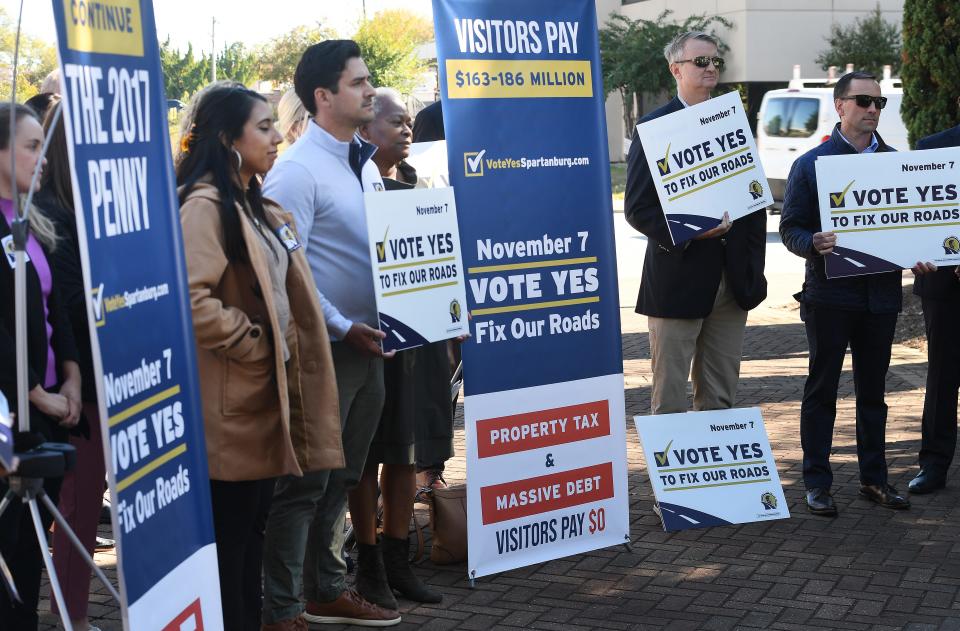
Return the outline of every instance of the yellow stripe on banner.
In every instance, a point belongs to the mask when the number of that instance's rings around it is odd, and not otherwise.
[[[882,226],[878,227],[868,228],[842,229],[835,229],[831,231],[835,233],[849,233],[873,231],[892,230],[901,230],[917,228],[947,227],[954,226],[960,226],[960,222],[953,222],[949,223],[927,224],[905,226],[901,225]]]
[[[563,300],[515,305],[500,307],[484,308],[471,310],[471,315],[476,316],[541,309],[600,302],[600,296],[593,297]]]
[[[446,262],[454,261],[456,257],[452,256],[443,258],[435,259],[388,265],[378,267],[378,271],[385,271],[403,268],[427,265]]]
[[[669,198],[668,201],[673,201],[695,192],[697,192],[735,176],[756,168],[755,164],[743,169],[742,169],[698,187],[684,192]]]
[[[457,281],[424,286],[382,293],[382,297],[387,297],[423,291],[456,285]]]
[[[750,480],[731,482],[719,483],[706,485],[679,487],[663,489],[665,491],[677,491],[701,489],[728,486],[770,482],[772,478],[766,478],[764,479]]]
[[[831,214],[838,214],[866,212],[883,212],[897,210],[922,209],[927,208],[947,208],[960,207],[960,203],[945,203],[943,204],[936,204],[914,205],[870,208],[846,209],[838,209],[830,210]]]
[[[675,468],[668,468],[658,469],[658,473],[691,471],[696,470],[706,470],[718,468],[737,467],[741,466],[766,464],[765,460],[754,460],[720,464],[699,466]]]
[[[184,443],[152,461],[117,483],[117,492],[121,492],[142,478],[155,470],[164,464],[181,455],[187,451],[187,445]]]
[[[122,411],[115,415],[109,417],[108,424],[110,428],[145,410],[163,401],[180,393],[180,386],[176,385],[158,393]]]
[[[696,171],[717,162],[738,154],[749,151],[750,147],[744,147],[726,154],[723,154],[709,161],[703,163],[699,165],[671,175],[662,179],[662,182],[666,182],[691,172]]]
[[[448,94],[450,99],[593,97],[593,79],[590,61],[584,60],[509,60],[487,59],[447,59],[446,64],[446,79]]]
[[[468,273],[475,274],[504,271],[526,269],[553,267],[591,263],[595,263],[598,261],[597,257],[583,257],[581,258],[573,258],[509,264],[496,265],[473,267],[467,269]]]

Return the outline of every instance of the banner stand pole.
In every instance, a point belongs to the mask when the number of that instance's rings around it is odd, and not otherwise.
[[[90,556],[60,512],[44,491],[43,484],[45,478],[62,477],[75,463],[75,450],[71,445],[63,443],[44,443],[31,451],[18,454],[19,462],[15,471],[8,476],[9,490],[0,505],[0,516],[16,498],[28,505],[37,539],[49,580],[52,593],[65,631],[73,631],[73,627],[49,549],[37,502],[39,498],[87,564],[119,603],[119,594]],[[15,175],[16,163],[15,152],[11,151],[11,175],[15,216],[11,226],[15,266],[14,281],[15,330],[18,428],[20,432],[30,432],[28,365],[28,353],[26,337],[26,249],[29,232],[29,213],[35,186],[56,125],[60,119],[60,104],[31,177],[30,189],[22,206]],[[16,98],[20,30],[24,0],[20,1],[12,76],[10,129],[9,146],[15,147],[17,117],[13,111]],[[0,574],[10,589],[9,597],[20,600],[5,561],[0,555],[0,565],[5,571]]]

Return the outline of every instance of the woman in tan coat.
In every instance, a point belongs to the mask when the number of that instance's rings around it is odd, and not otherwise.
[[[211,88],[198,102],[191,131],[183,139],[176,171],[201,389],[225,629],[260,629],[262,540],[275,477],[343,466],[337,393],[326,328],[314,283],[290,215],[260,195],[259,175],[271,169],[281,137],[274,127],[271,108],[260,95],[241,86],[228,85]]]

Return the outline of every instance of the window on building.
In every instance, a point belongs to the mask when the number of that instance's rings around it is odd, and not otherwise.
[[[820,100],[811,98],[780,97],[768,100],[764,113],[763,122],[764,131],[768,136],[781,137],[808,137],[814,134],[818,125]]]

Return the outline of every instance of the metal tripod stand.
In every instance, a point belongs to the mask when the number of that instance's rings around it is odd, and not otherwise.
[[[74,448],[68,444],[56,443],[44,443],[35,449],[18,455],[20,461],[17,470],[8,476],[9,490],[0,503],[0,516],[4,513],[13,502],[18,500],[28,505],[39,547],[49,578],[52,592],[58,607],[65,631],[73,631],[72,625],[47,542],[46,534],[40,515],[39,503],[43,505],[53,517],[59,529],[65,534],[83,559],[115,599],[120,603],[120,596],[101,569],[97,566],[55,505],[46,494],[43,488],[44,479],[61,476],[73,466],[76,457]],[[0,556],[0,574],[8,585],[12,597],[19,600],[16,589],[2,556]]]

